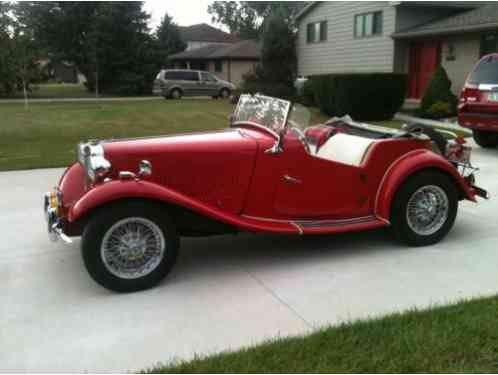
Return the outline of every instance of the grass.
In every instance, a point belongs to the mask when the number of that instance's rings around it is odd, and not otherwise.
[[[498,373],[498,297],[493,297],[459,303],[445,307],[440,307],[424,311],[413,311],[402,314],[395,314],[379,319],[355,322],[321,330],[308,336],[279,339],[235,352],[227,352],[187,362],[181,362],[168,366],[158,366],[145,371],[156,373],[414,373]]]
[[[181,101],[165,100],[121,101],[111,102],[31,103],[26,111],[22,103],[0,103],[0,171],[65,166],[75,160],[75,145],[81,140],[119,138],[169,134],[221,129],[228,126],[228,117],[234,107],[226,101],[206,99],[186,99]],[[325,121],[327,117],[321,114],[316,108],[312,108],[311,124]],[[402,122],[394,120],[372,123],[390,127],[400,127]]]

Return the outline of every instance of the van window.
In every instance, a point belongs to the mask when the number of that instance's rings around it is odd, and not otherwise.
[[[197,71],[180,70],[178,71],[167,71],[164,76],[164,79],[169,80],[178,80],[193,81],[197,81],[199,80],[198,73]]]
[[[494,56],[489,56],[489,57],[482,59],[474,70],[469,76],[468,83],[473,84],[498,84],[498,57]]]
[[[211,74],[206,72],[201,72],[201,77],[203,81],[217,82],[215,81],[217,81],[215,77]]]

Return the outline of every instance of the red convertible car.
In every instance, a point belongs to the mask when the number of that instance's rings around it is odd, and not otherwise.
[[[65,171],[57,188],[44,196],[45,212],[50,236],[70,242],[72,236],[82,236],[82,254],[87,270],[94,280],[111,290],[125,292],[150,288],[166,276],[177,259],[180,236],[199,236],[243,232],[261,232],[302,235],[327,234],[390,227],[395,237],[409,245],[420,246],[432,244],[442,239],[453,225],[460,199],[475,201],[477,195],[487,199],[487,192],[475,186],[469,148],[460,139],[448,142],[435,132],[414,125],[399,131],[352,122],[349,118],[333,119],[325,124],[308,127],[310,115],[304,107],[279,99],[258,95],[242,95],[230,120],[230,127],[222,131],[138,139],[94,141],[78,144],[78,161]]]

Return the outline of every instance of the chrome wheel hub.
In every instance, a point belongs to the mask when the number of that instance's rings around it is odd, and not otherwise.
[[[438,186],[432,185],[428,185],[420,188],[412,194],[408,202],[406,214],[407,222],[410,228],[419,235],[432,235],[442,228],[448,218],[449,206],[447,194]]]
[[[145,218],[131,217],[116,222],[104,235],[101,246],[101,258],[107,270],[117,277],[127,279],[136,279],[147,275],[154,271],[161,262],[164,257],[165,251],[165,240],[164,235],[160,228],[153,222]]]

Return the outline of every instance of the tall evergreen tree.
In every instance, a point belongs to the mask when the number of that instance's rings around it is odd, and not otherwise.
[[[155,32],[155,36],[157,44],[157,52],[160,60],[162,61],[163,65],[167,64],[168,57],[172,54],[179,52],[184,51],[186,47],[186,43],[181,39],[180,31],[176,23],[173,22],[173,18],[166,13],[162,19],[160,24]]]
[[[87,85],[90,90],[98,90],[104,93],[127,95],[149,93],[151,89],[154,77],[160,65],[157,55],[154,50],[154,43],[147,26],[149,15],[143,11],[141,2],[76,2],[51,1],[53,2],[20,2],[16,7],[17,18],[27,27],[31,29],[37,41],[44,44],[54,59],[63,60],[74,63],[87,79]]]

